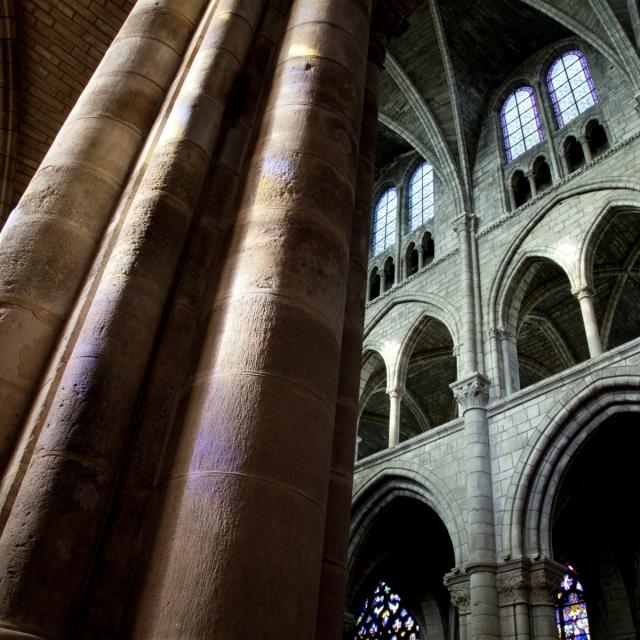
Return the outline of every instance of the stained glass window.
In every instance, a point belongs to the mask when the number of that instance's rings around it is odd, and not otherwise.
[[[589,624],[583,588],[573,567],[567,565],[568,570],[561,582],[560,589],[557,595],[556,619],[558,630],[558,637],[562,640],[584,639],[590,640]]]
[[[422,163],[413,173],[409,182],[409,229],[412,230],[424,224],[434,216],[435,207],[434,190],[434,172],[432,166],[427,163]]]
[[[559,127],[562,127],[599,101],[599,97],[594,83],[592,79],[584,53],[578,50],[574,50],[566,53],[559,58],[551,65],[547,77],[548,87]]]
[[[505,148],[508,162],[510,162],[543,140],[544,136],[542,124],[534,90],[531,86],[522,86],[514,91],[505,101],[501,110],[501,118]]]
[[[384,582],[380,581],[371,597],[365,601],[356,623],[356,633],[353,640],[420,640],[421,636],[419,625],[403,605],[400,596],[392,591],[390,587]]]
[[[391,188],[384,192],[377,202],[374,212],[373,221],[372,246],[372,254],[375,255],[395,242],[395,238],[397,219],[397,193],[395,188]]]

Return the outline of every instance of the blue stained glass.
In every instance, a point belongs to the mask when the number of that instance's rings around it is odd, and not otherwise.
[[[559,640],[570,640],[579,639],[590,640],[589,622],[583,588],[572,566],[567,565],[567,571],[560,584],[560,590],[557,595],[558,601],[556,612],[556,620]]]
[[[384,192],[376,204],[373,217],[373,224],[371,249],[372,255],[376,255],[395,242],[398,203],[397,200],[397,192],[395,188],[391,188]]]
[[[508,162],[510,162],[526,151],[545,139],[541,120],[533,87],[523,86],[515,90],[505,101],[501,110],[501,118],[505,148]]]
[[[399,595],[393,592],[385,582],[381,581],[377,585],[372,599],[366,600],[356,623],[356,633],[353,640],[420,640],[421,636],[420,628],[407,609],[401,606],[401,599]]]
[[[567,124],[593,105],[599,102],[599,97],[589,69],[584,53],[578,50],[574,50],[566,53],[556,60],[551,66],[547,75],[547,84],[552,101],[557,121],[560,128]]]
[[[434,172],[432,166],[427,163],[422,163],[414,172],[411,177],[409,183],[409,208],[408,215],[409,229],[412,230],[424,224],[434,216],[435,210],[434,185]]]

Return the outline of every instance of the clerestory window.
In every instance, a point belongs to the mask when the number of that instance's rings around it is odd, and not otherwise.
[[[561,128],[592,106],[599,102],[599,97],[588,66],[586,58],[583,52],[578,50],[574,50],[565,53],[554,62],[549,69],[547,76],[547,83],[558,125]]]
[[[426,162],[419,165],[410,178],[408,186],[409,197],[408,224],[409,230],[415,229],[423,225],[434,216],[435,210],[434,177],[434,172],[432,166]]]
[[[377,202],[374,210],[371,249],[372,254],[376,255],[395,242],[398,204],[397,193],[396,188],[391,188],[384,192]]]
[[[508,96],[501,109],[501,119],[505,149],[508,163],[512,161],[526,151],[542,141],[545,136],[534,90],[531,86],[521,86]]]

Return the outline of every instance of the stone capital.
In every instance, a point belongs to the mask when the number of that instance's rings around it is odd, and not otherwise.
[[[449,385],[463,413],[470,409],[474,409],[485,408],[489,401],[489,396],[490,382],[485,376],[476,372],[467,377],[457,381]]]
[[[451,604],[458,609],[460,615],[464,615],[470,613],[470,591],[469,576],[465,573],[458,570],[446,574],[443,581],[450,594]]]
[[[584,285],[579,287],[578,287],[571,290],[572,295],[573,295],[579,300],[589,297],[593,297],[594,293],[594,289],[588,285]]]
[[[496,585],[501,605],[509,605],[519,603],[525,603],[529,602],[531,590],[530,569],[529,562],[524,560],[507,563],[498,567],[498,573],[496,581]]]
[[[560,583],[566,570],[564,566],[552,560],[546,559],[531,564],[531,600],[532,604],[545,605],[555,604],[557,600],[557,594],[560,588]]]
[[[476,217],[473,213],[464,212],[453,220],[452,229],[459,235],[464,232],[468,233],[469,232],[475,229],[476,221]]]

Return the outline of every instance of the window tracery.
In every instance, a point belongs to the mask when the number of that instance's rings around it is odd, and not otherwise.
[[[391,188],[386,190],[378,200],[374,211],[373,222],[372,247],[372,254],[376,255],[395,242],[395,238],[397,221],[398,203],[397,192],[395,188]]]
[[[425,162],[418,166],[411,176],[408,186],[409,198],[408,214],[409,230],[412,230],[425,224],[429,219],[433,218],[435,210],[434,177],[433,167],[429,164]]]
[[[563,127],[589,108],[599,102],[599,97],[588,66],[586,58],[583,52],[578,50],[573,50],[567,52],[554,61],[547,74],[547,83],[559,128]]]
[[[556,618],[558,630],[558,637],[562,640],[584,639],[590,640],[589,622],[583,588],[573,567],[567,565],[568,570],[561,582],[560,589],[557,595],[558,601],[556,608]]]
[[[400,596],[392,591],[384,581],[380,581],[377,586],[372,596],[365,601],[356,623],[356,633],[353,640],[420,640],[421,636],[420,628],[413,617],[403,605]]]
[[[507,161],[510,162],[540,142],[545,138],[541,119],[534,90],[531,86],[521,86],[508,96],[503,105],[500,113]]]

